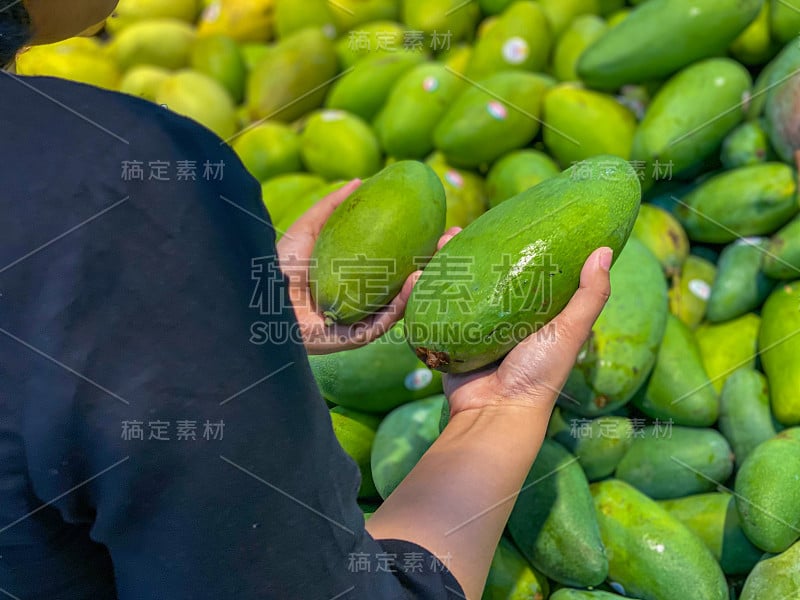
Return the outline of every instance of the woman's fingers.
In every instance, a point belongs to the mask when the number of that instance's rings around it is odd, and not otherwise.
[[[463,230],[459,227],[453,227],[444,232],[437,245],[437,251],[441,250],[452,238]]]

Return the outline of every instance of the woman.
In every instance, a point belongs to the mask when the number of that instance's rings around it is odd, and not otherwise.
[[[410,277],[399,297],[356,331],[324,327],[311,302],[304,272],[286,278],[278,266],[303,264],[329,214],[359,185],[356,181],[316,204],[283,238],[278,246],[257,185],[226,145],[195,123],[138,99],[50,78],[21,78],[4,71],[0,74],[3,242],[0,246],[0,596],[23,600],[188,599],[480,598],[493,553],[521,485],[541,445],[554,401],[608,296],[611,250],[602,248],[590,256],[582,272],[580,290],[546,333],[526,339],[499,364],[472,374],[445,378],[452,413],[448,426],[412,472],[365,525],[356,498],[360,473],[336,442],[325,405],[316,388],[305,356],[355,347],[381,335],[401,314],[418,273]],[[22,45],[67,38],[102,18],[114,8],[110,0],[27,0],[7,5],[0,15],[0,58],[9,61]],[[250,326],[264,323],[300,329],[304,344],[287,336],[260,345],[250,342]]]

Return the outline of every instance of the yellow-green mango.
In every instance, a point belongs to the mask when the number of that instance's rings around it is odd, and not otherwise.
[[[203,74],[190,70],[182,70],[174,73],[161,84],[157,93],[156,102],[179,114],[192,118],[212,131],[224,140],[234,135],[237,128],[237,117],[234,104],[226,90],[215,80]],[[131,31],[138,25],[133,25],[122,33]]]
[[[129,70],[122,79],[119,85],[119,91],[125,93],[141,97],[152,102],[156,101],[158,90],[163,82],[171,76],[171,72],[163,68],[146,65],[143,65]]]
[[[444,116],[434,131],[434,144],[447,158],[449,162],[460,167],[471,168],[490,163],[510,151],[521,147],[530,142],[539,130],[539,118],[543,96],[551,84],[551,80],[545,76],[515,71],[499,72],[484,80],[479,87],[471,87],[458,97]]]
[[[364,25],[379,20],[397,20],[400,15],[400,0],[337,0],[335,4],[331,2],[333,19],[338,31],[343,32],[350,31],[356,28],[360,28]]]
[[[740,167],[762,163],[774,159],[768,136],[761,120],[750,120],[740,125],[728,134],[723,142],[721,153],[721,162],[726,169],[734,169]]]
[[[645,161],[647,175],[651,179],[655,160],[664,165],[671,165],[670,170],[673,176],[677,176],[705,160],[718,150],[725,137],[744,117],[743,101],[751,86],[751,78],[745,68],[734,61],[724,58],[716,58],[699,62],[688,67],[667,81],[654,97],[635,135],[631,157],[636,160]],[[653,2],[662,0],[652,0],[636,10],[642,10]],[[675,39],[670,39],[670,45],[675,44]]]
[[[190,58],[190,66],[195,70],[203,73],[213,78],[223,85],[237,104],[242,101],[247,73],[246,66],[238,45],[231,37],[221,35],[199,37],[194,42]]]
[[[276,241],[280,240],[288,229],[309,209],[320,200],[332,193],[342,188],[347,182],[341,181],[337,181],[322,186],[316,187],[296,198],[288,199],[280,204],[284,207],[283,212],[279,220],[274,221],[274,228],[276,232]]]
[[[377,55],[388,55],[403,51],[406,29],[402,24],[392,21],[377,21],[370,23],[366,23],[342,36],[336,43],[336,51],[343,69],[348,69],[364,58]]]
[[[767,243],[766,238],[752,237],[742,238],[729,245],[722,251],[718,264],[717,276],[711,290],[707,311],[707,319],[711,322],[722,322],[736,318],[760,307],[775,285],[774,281],[760,271]]]
[[[324,99],[331,80],[336,76],[338,69],[336,54],[332,42],[319,30],[307,29],[287,37],[269,49],[249,75],[246,90],[247,105],[253,120],[273,118],[283,121],[292,121],[321,105]]]
[[[703,324],[695,330],[695,334],[703,360],[704,367],[716,391],[721,392],[727,378],[736,370],[740,368],[754,368],[757,355],[757,349],[761,318],[753,313],[750,313],[723,323],[713,324],[707,323]]]
[[[465,75],[475,80],[483,79],[499,71],[508,70],[541,71],[547,62],[550,53],[552,38],[549,24],[542,7],[539,3],[529,0],[523,0],[512,3],[498,18],[494,25],[479,36],[476,42]]]
[[[569,424],[552,436],[552,437],[578,458],[586,476],[589,481],[597,481],[612,475],[633,441],[634,430],[630,418],[615,416],[602,416],[592,420],[573,418],[569,418]]]
[[[277,224],[300,197],[314,190],[321,188],[325,185],[325,180],[317,176],[305,173],[289,173],[277,176],[262,184],[262,199],[270,215],[273,224]]]
[[[329,411],[334,433],[343,449],[356,463],[361,474],[361,483],[358,493],[358,498],[374,498],[378,496],[372,476],[370,463],[372,447],[377,429],[380,423],[380,418],[373,415],[358,412],[341,407],[337,407]]]
[[[240,45],[241,53],[248,73],[254,69],[258,64],[270,51],[271,45],[260,43],[244,43]]]
[[[111,40],[109,50],[119,66],[124,71],[134,66],[147,64],[173,70],[182,68],[188,65],[192,47],[196,36],[194,28],[186,22],[175,19],[154,19],[131,24]]]
[[[582,80],[591,86],[603,89],[614,89],[626,84],[639,83],[663,78],[696,61],[723,53],[731,43],[757,16],[764,0],[649,0],[636,8],[621,22],[610,29],[586,50],[578,65],[578,72]],[[713,81],[713,77],[705,81]]]
[[[603,16],[607,16],[618,12],[624,8],[626,4],[625,0],[598,0],[599,14]]]
[[[121,72],[114,60],[104,52],[96,40],[88,38],[74,38],[53,44],[31,47],[17,55],[15,66],[15,72],[20,75],[58,77],[107,89],[116,90],[120,83]]]
[[[617,257],[628,238],[638,211],[641,195],[639,181],[629,163],[618,158],[601,155],[542,183],[488,211],[451,240],[428,264],[413,290],[406,311],[406,332],[412,346],[428,366],[449,372],[465,372],[485,366],[504,355],[523,339],[546,325],[562,310],[577,289],[584,262],[595,249],[609,245]],[[459,278],[442,279],[442,272],[450,273],[453,264],[460,264]]]
[[[356,115],[367,121],[371,121],[384,105],[397,80],[424,60],[424,55],[420,53],[399,52],[389,55],[379,55],[365,58],[357,63],[350,72],[342,76],[332,87],[325,103],[326,107],[344,110]]]
[[[574,19],[582,15],[589,14],[597,14],[600,8],[598,0],[538,0],[544,10],[551,27],[554,37],[558,38]]]
[[[464,228],[486,212],[487,204],[484,180],[474,172],[458,169],[449,165],[443,156],[435,152],[426,162],[433,170],[439,178],[445,190],[447,209],[445,228],[458,227]]]
[[[772,162],[743,167],[714,176],[686,195],[676,210],[676,215],[683,224],[691,240],[703,242],[729,243],[743,236],[755,236],[773,233],[797,214],[800,207],[798,199],[796,173],[788,165]]]
[[[590,14],[576,17],[562,34],[555,46],[552,62],[552,68],[554,76],[561,81],[577,81],[579,78],[576,70],[578,61],[587,47],[604,34],[609,25],[600,17]]]
[[[708,547],[727,575],[739,575],[748,573],[764,554],[748,540],[741,528],[741,524],[734,497],[729,493],[708,493],[688,496],[683,498],[659,501],[658,504],[686,526]]]
[[[730,54],[739,61],[747,65],[760,65],[765,63],[777,53],[782,44],[773,39],[771,32],[770,21],[771,5],[770,0],[766,0],[756,18],[732,43],[730,47]],[[791,35],[793,36],[800,32],[800,28]]]
[[[678,277],[673,283],[669,291],[669,300],[670,312],[676,316],[693,330],[702,322],[705,315],[713,283],[716,277],[716,266],[704,258],[690,254],[686,259]]]
[[[665,420],[670,420],[676,424],[698,427],[708,427],[715,423],[719,414],[719,399],[705,370],[699,348],[692,330],[675,316],[669,314],[664,335],[652,374],[643,392],[635,398],[634,402],[641,411],[650,417]]]
[[[742,368],[731,374],[724,384],[720,398],[720,411],[719,428],[733,448],[737,467],[740,467],[752,451],[761,443],[775,436],[776,432],[770,408],[770,401],[768,383],[764,375],[754,369]]]
[[[445,192],[436,174],[426,164],[413,161],[400,161],[386,168],[363,184],[339,206],[325,224],[315,244],[309,275],[312,294],[319,310],[328,320],[349,325],[381,308],[399,292],[408,276],[423,265],[419,262],[434,253],[439,239],[444,230],[446,210]],[[407,223],[415,223],[414,236],[408,236]],[[373,263],[362,264],[368,256]]]
[[[800,299],[800,280],[779,286],[770,296],[762,308],[762,324],[758,344],[764,370],[770,384],[772,411],[778,421],[787,426],[800,425],[800,347]]]
[[[653,204],[642,204],[632,235],[645,245],[658,259],[668,277],[674,277],[678,275],[689,254],[690,247],[688,237],[684,229],[671,213]]]
[[[315,113],[308,119],[301,137],[301,149],[303,161],[308,170],[330,180],[361,178],[367,177],[379,171],[381,166],[381,152],[378,140],[370,127],[362,120],[356,116],[340,110],[322,110]]]
[[[706,600],[729,600],[728,590],[724,574],[711,552],[689,529],[654,501],[622,481],[611,479],[591,485],[601,536],[609,558],[609,580],[624,587],[626,595],[646,600],[683,600],[699,598]]]
[[[274,17],[274,27],[276,36],[280,39],[307,28],[317,28],[322,30],[331,37],[335,37],[336,31],[333,13],[336,9],[331,2],[324,0],[304,0],[300,2],[293,0],[275,0]]]
[[[496,15],[501,13],[516,0],[477,0],[481,10],[484,15]]]
[[[559,167],[548,155],[536,150],[520,150],[509,153],[495,163],[490,170],[487,176],[486,183],[489,206],[493,207],[518,194],[523,192],[549,178],[558,175],[560,171]]]
[[[625,159],[629,159],[637,124],[636,117],[630,109],[620,103],[612,96],[582,88],[577,84],[564,83],[556,86],[547,93],[544,100],[543,121],[544,125],[543,132],[544,143],[551,155],[564,167],[585,159],[602,154],[611,154]]]
[[[775,436],[780,439],[784,439],[788,438],[796,441],[800,441],[800,427],[791,427],[783,430]]]
[[[772,34],[780,44],[787,44],[800,34],[800,3],[796,0],[766,0],[770,10],[769,15],[769,24]]]
[[[546,598],[549,591],[549,585],[546,577],[534,569],[507,538],[502,537],[493,557],[483,594],[480,600],[533,600]]]
[[[762,269],[767,276],[777,279],[794,279],[800,276],[800,217],[796,217],[773,235],[768,244],[763,259]]]
[[[550,600],[619,600],[624,598],[623,596],[600,590],[594,591],[582,590],[570,588],[561,588],[552,595],[550,596]]]
[[[781,554],[767,557],[754,567],[748,576],[738,600],[790,600],[795,597],[800,589],[800,543],[796,543]]]
[[[171,0],[167,2],[163,0],[119,0],[113,12],[106,21],[105,28],[110,34],[115,35],[125,28],[140,21],[164,18],[178,19],[190,24],[194,22],[198,14],[198,0]]]
[[[471,38],[480,15],[480,7],[474,2],[465,3],[461,0],[401,0],[402,20],[411,31],[421,31],[429,35],[435,32],[441,34],[447,32],[452,34],[451,41],[455,42]]]
[[[242,43],[255,42],[266,42],[273,38],[275,0],[211,0],[203,11],[198,22],[198,35],[207,35],[224,34]]]
[[[473,46],[463,43],[440,53],[437,58],[443,65],[455,73],[463,75],[466,71],[473,50]]]
[[[749,540],[766,552],[778,553],[786,550],[800,538],[800,446],[800,442],[787,438],[774,438],[764,442],[752,451],[737,474],[735,488],[737,505],[742,521],[742,527]]]
[[[586,587],[600,584],[608,575],[608,560],[601,541],[587,480],[576,459],[559,444],[551,440],[545,440],[518,496],[508,522],[508,529],[516,545],[533,566],[552,579],[563,584]]]
[[[266,121],[247,130],[237,137],[232,144],[234,149],[241,159],[244,165],[255,178],[262,182],[280,174],[302,170],[300,138],[294,130],[283,123]]]
[[[614,27],[619,24],[624,20],[631,14],[632,10],[631,8],[623,8],[609,15],[607,19],[608,27],[610,28]],[[576,66],[576,74],[577,72],[577,64]]]
[[[613,293],[593,328],[591,336],[584,346],[563,389],[559,402],[566,409],[585,416],[594,416],[611,412],[628,402],[642,385],[655,364],[657,351],[664,335],[667,316],[667,290],[661,268],[654,255],[635,239],[630,239],[610,273]]]

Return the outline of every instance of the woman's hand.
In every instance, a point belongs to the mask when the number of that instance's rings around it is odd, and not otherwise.
[[[317,310],[311,294],[308,278],[308,270],[314,246],[323,227],[336,208],[361,184],[361,180],[355,180],[320,200],[289,228],[277,245],[278,257],[283,271],[289,282],[289,293],[302,334],[306,349],[309,354],[325,354],[360,347],[382,336],[403,316],[411,291],[422,271],[416,271],[409,276],[397,296],[383,308],[363,321],[352,325],[326,325],[324,317]],[[461,229],[453,228],[445,232],[438,245],[438,250]]]

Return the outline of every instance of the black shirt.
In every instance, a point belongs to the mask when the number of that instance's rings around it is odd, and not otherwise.
[[[196,123],[139,99],[51,78],[24,78],[0,72],[0,372],[0,595],[21,600],[342,599],[463,598],[454,577],[422,547],[398,540],[375,541],[366,532],[356,497],[361,475],[336,441],[327,409],[315,386],[303,347],[296,337],[273,333],[268,342],[250,332],[254,324],[283,325],[272,331],[294,332],[295,319],[277,263],[273,232],[257,186],[227,145]]]

